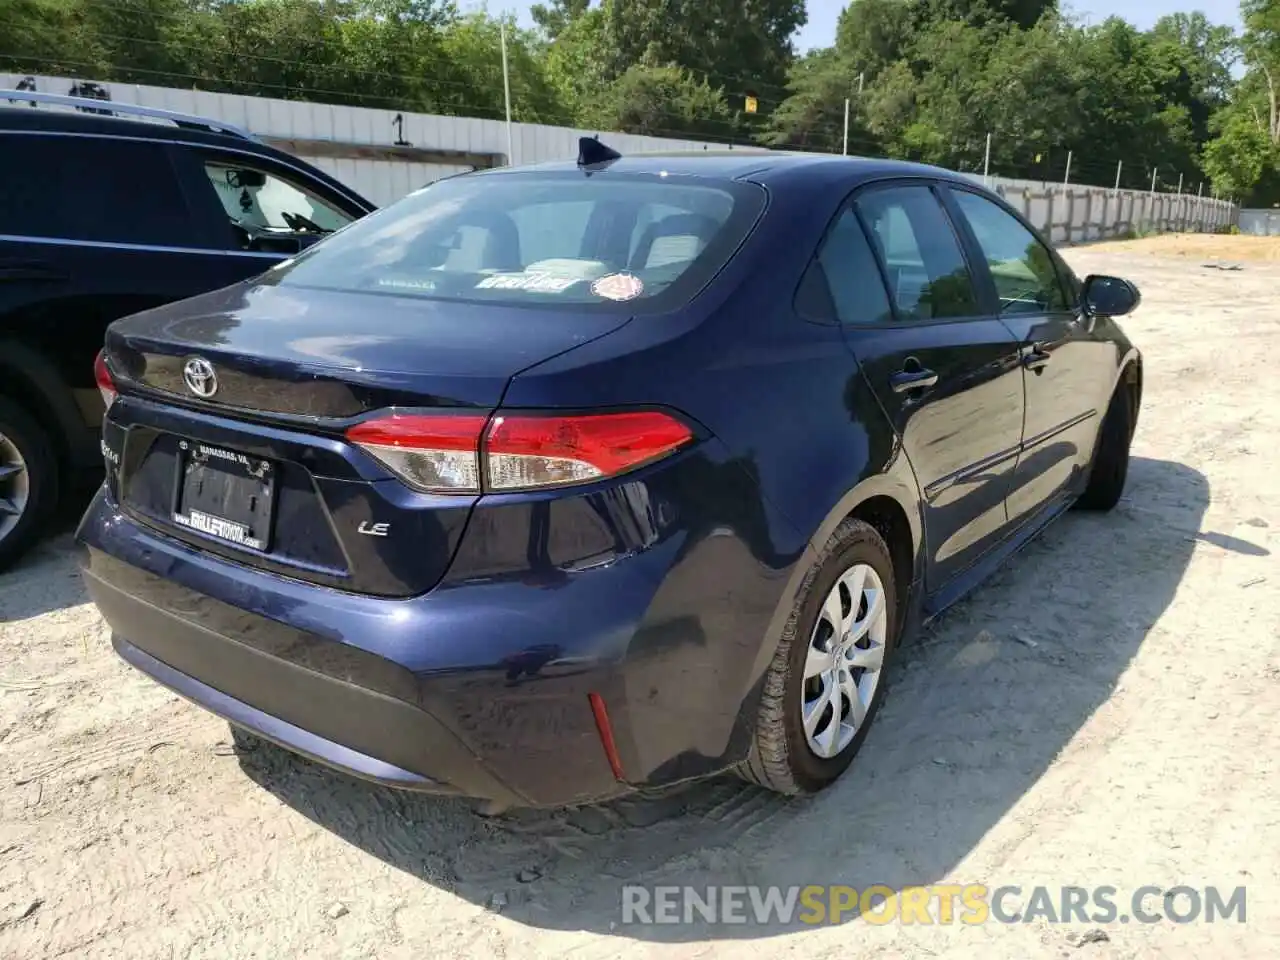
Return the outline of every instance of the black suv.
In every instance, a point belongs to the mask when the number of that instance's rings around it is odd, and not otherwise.
[[[100,425],[104,406],[95,382],[95,361],[107,324],[122,316],[219,288],[257,274],[372,210],[374,206],[328,175],[234,127],[212,120],[129,105],[22,91],[0,90],[0,571],[30,544],[62,494],[101,474]]]

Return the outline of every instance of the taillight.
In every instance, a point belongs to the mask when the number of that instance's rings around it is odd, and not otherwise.
[[[358,424],[346,431],[348,439],[362,447],[414,488],[426,492],[459,493],[476,493],[480,492],[479,441],[488,417],[483,415],[394,415]]]
[[[417,490],[440,493],[478,493],[483,488],[504,492],[570,485],[610,477],[661,458],[682,448],[693,438],[688,426],[661,411],[641,411],[563,416],[511,413],[489,418],[475,415],[394,415],[357,424],[346,435]]]
[[[646,411],[575,416],[511,415],[495,416],[487,433],[484,447],[487,459],[487,482],[491,489],[504,491],[573,484],[609,477],[670,454],[692,439],[688,426],[663,413]]]
[[[102,396],[105,406],[110,407],[112,403],[118,394],[117,390],[105,360],[104,352],[100,350],[97,354],[94,363],[94,370],[95,382]]]

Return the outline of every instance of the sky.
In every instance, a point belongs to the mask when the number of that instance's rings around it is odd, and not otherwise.
[[[1194,3],[1187,0],[1071,0],[1063,6],[1082,16],[1091,15],[1098,21],[1112,14],[1122,17],[1142,29],[1149,28],[1164,14],[1202,10],[1211,22],[1240,27],[1238,0],[1200,0]],[[830,45],[834,40],[837,18],[849,0],[807,0],[808,22],[796,38],[799,51]],[[494,13],[510,10],[517,13],[522,25],[533,26],[528,10],[538,0],[488,0],[487,7]],[[463,9],[484,4],[464,0],[459,4]]]

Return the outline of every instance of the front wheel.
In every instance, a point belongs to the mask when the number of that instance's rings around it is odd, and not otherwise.
[[[56,500],[58,488],[57,464],[48,438],[43,429],[19,407],[6,399],[0,397],[0,572],[16,561],[38,536]]]
[[[815,793],[831,784],[846,770],[864,740],[885,693],[885,674],[898,632],[898,596],[889,549],[875,529],[858,520],[846,520],[835,530],[805,578],[767,674],[751,750],[738,771],[741,777],[783,794]]]
[[[1125,487],[1130,456],[1133,422],[1129,392],[1122,383],[1116,390],[1099,431],[1087,485],[1077,504],[1082,510],[1109,511],[1118,503]]]

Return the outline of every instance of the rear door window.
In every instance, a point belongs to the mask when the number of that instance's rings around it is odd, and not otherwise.
[[[516,304],[559,304],[581,309],[611,309],[614,304],[631,303],[631,309],[660,310],[692,297],[727,262],[753,227],[764,205],[764,191],[754,184],[675,176],[585,176],[568,173],[510,173],[457,177],[435,183],[370,216],[271,274],[276,282],[344,290]]]
[[[192,221],[166,146],[144,141],[95,137],[0,134],[0,234],[69,240],[181,247],[195,246]]]
[[[846,208],[829,230],[801,287],[800,300],[815,298],[809,301],[819,310],[831,314],[842,323],[885,323],[893,320],[892,310],[876,260],[862,227],[852,209]],[[802,311],[811,315],[815,308],[799,304]]]
[[[912,185],[872,189],[857,198],[856,206],[869,231],[877,253],[884,264],[899,321],[921,321],[975,316],[981,313],[973,281],[956,234],[936,196],[927,185]]]

